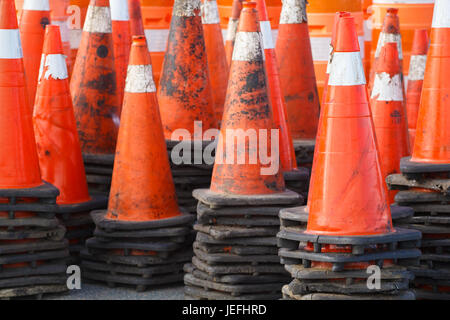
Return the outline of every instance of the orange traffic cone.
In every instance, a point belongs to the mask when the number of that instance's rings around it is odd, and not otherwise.
[[[130,21],[130,31],[132,36],[143,35],[145,34],[142,17],[141,4],[140,0],[128,0],[129,13]]]
[[[70,32],[68,26],[68,16],[67,12],[70,2],[69,0],[49,0],[50,8],[50,15],[52,24],[57,25],[60,27],[61,38],[62,42],[64,55],[70,58],[71,54],[70,37]],[[69,80],[70,78],[73,66],[71,59],[66,59],[66,61],[69,73]]]
[[[423,82],[425,70],[429,41],[428,33],[427,29],[415,29],[414,38],[411,55],[408,78],[406,98],[406,104],[408,119],[408,127],[411,151],[413,149],[416,131],[417,120],[419,109]]]
[[[400,66],[398,58],[397,43],[386,43],[381,50],[378,58],[374,84],[371,96],[371,108],[381,162],[382,169],[384,178],[391,174],[400,173],[400,159],[410,154],[407,126],[406,111],[403,95]],[[393,203],[396,191],[390,189],[389,194],[389,203]]]
[[[66,237],[69,241],[69,247],[72,256],[76,262],[85,239],[92,236],[92,227],[93,223],[89,216],[90,210],[106,207],[107,198],[98,196],[91,198],[89,194],[73,109],[69,88],[68,73],[61,39],[59,26],[53,25],[47,25],[46,30],[33,118],[39,161],[43,179],[55,185],[60,191],[57,201],[58,207],[56,211],[61,215],[62,222],[69,229]]]
[[[450,55],[450,42],[447,40],[450,36],[450,22],[448,18],[448,13],[450,9],[450,2],[437,0],[435,4],[431,35],[431,41],[426,64],[421,100],[418,117],[415,142],[411,160],[406,159],[401,165],[402,172],[413,172],[417,171],[421,172],[425,171],[430,172],[450,172],[450,132],[448,129],[450,126],[450,110],[448,97],[450,93],[450,89],[447,71],[450,67],[450,62],[447,57]]]
[[[264,50],[262,45],[255,2],[243,2],[244,7],[238,29],[233,55],[224,114],[210,189],[203,192],[204,196],[198,199],[207,203],[211,203],[211,198],[224,202],[228,205],[235,203],[236,205],[248,198],[256,198],[266,203],[281,201],[281,199],[294,199],[299,196],[285,189],[283,178],[279,170],[278,137],[274,141],[272,136],[275,126],[268,92],[267,79],[264,62]],[[234,132],[237,136],[241,130],[254,131],[265,130],[266,141],[260,141],[259,145],[247,145],[241,146],[234,144],[234,137],[229,133]],[[273,162],[270,167],[262,163],[260,155],[263,151],[259,150],[261,145],[271,150],[271,155]],[[245,160],[246,164],[237,164],[232,161],[240,158]],[[258,162],[252,163],[251,158],[259,156]],[[193,195],[199,197],[198,189]],[[259,136],[262,137],[262,133],[258,132]]]
[[[110,0],[111,8],[112,29],[114,48],[114,53],[115,69],[117,77],[117,86],[118,98],[121,106],[123,101],[123,97],[129,54],[131,46],[131,40],[130,21],[127,0]]]
[[[283,293],[296,299],[321,299],[332,296],[333,299],[348,299],[353,296],[364,300],[370,296],[382,298],[389,296],[393,299],[410,299],[414,297],[407,286],[386,294],[386,290],[374,291],[368,288],[356,291],[352,290],[356,284],[367,279],[366,269],[376,259],[382,275],[385,271],[384,267],[393,265],[392,259],[416,259],[421,255],[418,249],[401,250],[397,249],[397,243],[414,244],[420,239],[420,232],[406,229],[393,229],[390,208],[388,203],[386,186],[383,179],[368,99],[364,69],[361,57],[354,17],[347,16],[339,19],[336,31],[334,52],[330,72],[326,102],[322,109],[310,188],[308,207],[298,207],[289,218],[280,213],[282,227],[278,234],[280,250],[279,255],[284,263],[295,266],[298,271],[295,281],[283,288]],[[348,284],[341,271],[352,270],[355,283]],[[410,274],[399,271],[397,274],[402,282],[409,282]],[[299,226],[304,219],[305,215],[309,217],[305,231]],[[334,285],[323,285],[324,279],[332,279]],[[309,285],[305,282],[315,283],[319,281],[322,285]]]
[[[233,53],[236,35],[239,22],[239,18],[241,13],[242,7],[242,0],[233,0],[232,7],[232,11],[231,16],[229,20],[228,25],[225,44],[226,58],[229,66],[231,66],[232,55]]]
[[[404,89],[403,66],[403,59],[402,44],[402,40],[400,32],[400,27],[398,13],[398,8],[388,8],[386,15],[384,19],[383,26],[382,30],[379,36],[376,50],[374,54],[374,58],[373,63],[371,67],[370,78],[368,88],[370,94],[373,88],[373,84],[375,79],[375,73],[377,69],[377,62],[380,55],[381,49],[386,43],[393,42],[397,43],[397,47],[399,55],[399,59],[401,70],[401,75],[402,85]]]
[[[359,46],[353,17],[341,17],[338,22],[336,41],[330,73],[326,102],[323,107],[316,152],[313,167],[309,195],[309,216],[307,233],[329,235],[360,235],[381,234],[393,231],[390,210],[388,205],[387,190],[383,179],[366,89],[364,71],[359,50]],[[340,106],[346,104],[345,112]],[[352,224],[348,223],[351,218]]]
[[[225,99],[228,81],[228,67],[220,22],[219,14],[216,0],[203,0],[202,11],[202,19],[206,50],[209,68],[210,68],[210,78],[214,104],[214,108],[216,119],[220,122],[222,118]]]
[[[169,161],[156,96],[156,89],[152,74],[149,54],[145,36],[134,36],[131,51],[127,75],[121,125],[119,132],[108,211],[95,211],[91,213],[97,227],[93,237],[87,241],[87,249],[97,249],[87,258],[98,260],[97,255],[100,251],[100,256],[121,257],[128,264],[137,267],[140,263],[137,256],[154,256],[153,264],[166,265],[169,269],[146,278],[130,274],[127,280],[115,281],[116,277],[107,276],[97,268],[90,266],[87,261],[83,263],[87,270],[85,276],[90,279],[106,282],[115,282],[137,285],[139,290],[148,285],[174,282],[182,280],[182,263],[189,260],[188,256],[175,264],[174,258],[179,253],[189,252],[189,242],[190,226],[195,217],[182,212],[177,204],[174,185],[170,170]],[[107,242],[98,238],[108,238]],[[100,262],[106,266],[108,262]]]
[[[285,98],[289,125],[296,150],[303,146],[309,146],[313,148],[316,134],[320,111],[320,105],[318,95],[313,61],[309,35],[306,11],[306,0],[290,0],[284,1],[280,18],[280,22],[276,47],[276,52],[279,59],[280,75],[281,87]],[[312,163],[312,149],[308,158],[303,161]]]
[[[194,122],[201,121],[204,130],[218,127],[214,112],[214,103],[212,93],[201,18],[200,0],[191,1],[185,0],[175,0],[173,10],[167,50],[165,55],[158,93],[158,97],[165,138],[169,140],[177,140],[172,138],[172,133],[178,129],[184,129],[194,135]],[[197,140],[202,137],[193,137]]]
[[[23,50],[25,71],[26,75],[27,87],[30,106],[32,111],[35,98],[37,84],[44,37],[45,26],[50,23],[50,9],[48,0],[25,0],[22,8],[20,22],[20,32]]]
[[[78,52],[70,85],[73,101],[74,110],[83,154],[89,154],[98,156],[114,154],[119,123],[120,105],[116,80],[111,20],[109,0],[91,0],[88,10],[83,31],[82,38]]]

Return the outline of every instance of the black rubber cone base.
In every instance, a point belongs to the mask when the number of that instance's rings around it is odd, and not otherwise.
[[[16,288],[0,289],[0,299],[5,300],[20,298],[34,299],[38,300],[42,299],[43,295],[50,294],[63,293],[68,292],[67,285],[64,280],[64,284],[37,285],[25,286],[20,287]]]
[[[200,259],[211,265],[217,264],[230,263],[279,263],[280,259],[277,255],[250,255],[244,256],[228,253],[207,253],[197,248],[197,246],[194,246],[194,254]]]
[[[280,298],[281,294],[277,292],[273,293],[264,293],[246,294],[242,294],[238,296],[233,296],[229,294],[223,292],[215,291],[185,284],[184,290],[186,299],[191,300],[195,299],[196,300],[276,300]]]
[[[400,171],[407,174],[428,173],[450,173],[450,162],[445,164],[434,164],[430,163],[420,162],[411,161],[411,157],[403,157],[400,162]]]
[[[204,233],[209,235],[215,239],[221,240],[237,238],[243,238],[264,237],[275,236],[279,228],[277,227],[256,227],[250,228],[234,226],[225,226],[221,225],[213,226],[209,225],[195,224],[194,226],[194,230]]]
[[[213,208],[231,206],[243,206],[288,205],[296,205],[301,204],[305,201],[302,196],[292,191],[288,190],[279,193],[260,195],[239,195],[223,194],[214,192],[209,189],[197,189],[193,191],[193,197]]]
[[[108,203],[108,198],[104,195],[100,195],[91,195],[91,200],[85,202],[74,204],[66,204],[62,205],[62,204],[57,205],[55,213],[62,214],[62,217],[68,219],[70,216],[63,214],[73,214],[78,213],[87,212],[98,209],[106,208]]]
[[[220,254],[227,253],[235,255],[243,256],[256,255],[278,255],[278,250],[276,246],[231,246],[226,244],[224,245],[213,245],[196,241],[193,243],[193,247],[202,251],[208,254]]]
[[[307,165],[311,167],[313,160],[315,145],[315,139],[294,139],[293,141],[294,149],[298,167]]]
[[[403,174],[393,174],[386,177],[386,182],[390,189],[397,190],[406,190],[410,188],[419,188],[430,189],[428,190],[439,192],[447,196],[449,195],[450,189],[450,178],[425,178],[421,179],[417,178],[411,178]]]
[[[217,239],[208,234],[198,231],[195,239],[199,242],[204,243],[216,245],[223,245],[230,246],[234,245],[245,246],[277,246],[277,240],[274,236],[264,237],[246,237],[226,239]]]
[[[152,229],[189,225],[191,225],[195,219],[194,217],[182,209],[180,208],[181,215],[164,219],[145,221],[138,221],[140,222],[131,221],[113,220],[106,217],[107,210],[92,211],[91,216],[94,222],[97,226],[105,231],[109,232],[118,231],[132,231]]]
[[[97,227],[94,232],[94,236],[101,238],[107,238],[115,239],[126,238],[131,239],[136,238],[140,239],[145,238],[160,238],[181,237],[188,236],[191,232],[191,228],[187,226],[185,227],[172,227],[163,228],[142,230],[128,231],[113,231],[108,232],[101,229]]]

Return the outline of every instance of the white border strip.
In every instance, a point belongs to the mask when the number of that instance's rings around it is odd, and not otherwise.
[[[217,4],[215,0],[204,0],[204,1],[201,8],[202,8],[201,13],[202,11],[202,24],[219,24],[220,22],[219,13]]]
[[[3,45],[0,46],[0,59],[19,59],[23,58],[22,48],[21,43],[20,37],[20,33],[18,29],[0,29],[0,41]]]
[[[273,49],[275,48],[273,39],[272,35],[272,31],[271,26],[269,21],[260,21],[260,25],[263,41],[264,49]]]
[[[349,86],[364,85],[366,84],[366,80],[360,52],[334,52],[333,57],[332,63],[330,67],[330,73],[328,85],[335,86]]]

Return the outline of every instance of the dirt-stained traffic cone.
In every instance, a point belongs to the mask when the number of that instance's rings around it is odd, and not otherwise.
[[[414,38],[411,54],[406,95],[406,103],[408,122],[408,127],[411,151],[413,149],[415,138],[417,121],[419,109],[425,70],[429,41],[428,33],[427,29],[415,29]]]
[[[93,224],[89,217],[90,210],[106,207],[106,197],[98,197],[92,198],[89,194],[73,109],[71,97],[69,89],[68,72],[60,34],[60,26],[52,25],[47,25],[46,30],[43,51],[33,116],[33,120],[40,166],[43,179],[57,187],[60,191],[57,201],[58,207],[57,211],[61,216],[63,223],[69,230],[66,237],[70,242],[71,253],[75,262],[85,239],[92,236]],[[79,222],[84,219],[84,223]]]
[[[117,77],[117,89],[120,106],[122,105],[128,61],[131,45],[131,40],[130,21],[127,0],[110,0],[111,14],[114,49],[114,55],[115,69]]]
[[[265,56],[266,71],[268,79],[269,96],[271,101],[275,126],[279,131],[280,136],[279,141],[280,164],[283,172],[287,188],[306,196],[309,180],[309,170],[306,168],[298,168],[291,133],[287,119],[287,114],[286,103],[281,88],[278,66],[274,43],[272,36],[272,31],[267,10],[266,5],[264,0],[256,0],[257,7],[263,41],[263,45]]]
[[[449,271],[442,267],[447,255],[450,230],[448,222],[450,185],[450,133],[448,129],[450,125],[450,83],[448,79],[448,71],[450,67],[450,21],[448,13],[450,9],[450,2],[446,0],[436,0],[435,2],[431,34],[431,43],[428,51],[417,122],[416,135],[412,157],[401,158],[400,166],[401,174],[390,175],[386,180],[390,188],[400,190],[395,197],[397,204],[406,205],[414,209],[414,216],[405,221],[406,227],[421,231],[423,239],[421,244],[422,254],[419,265],[409,269],[415,274],[414,289],[418,299],[449,300],[449,287],[445,280],[450,278]]]
[[[311,164],[320,111],[320,107],[313,61],[308,28],[306,9],[306,0],[285,0],[281,11],[276,50],[280,72],[281,88],[284,95],[287,106],[287,113],[289,125],[294,142],[294,146],[298,153],[297,158],[302,165],[306,163]]]
[[[393,42],[385,44],[381,50],[377,63],[377,68],[371,98],[371,108],[382,169],[384,178],[391,174],[400,173],[400,158],[410,155],[410,150],[408,134],[405,101],[404,101],[400,66],[398,56],[397,44]],[[389,203],[393,203],[396,191],[390,189],[389,194]]]
[[[401,75],[402,85],[404,89],[403,64],[402,39],[400,32],[400,26],[398,14],[398,8],[388,8],[386,15],[383,22],[383,27],[379,36],[376,50],[374,54],[374,59],[372,64],[371,69],[368,87],[369,95],[372,91],[375,78],[375,73],[377,69],[377,62],[379,58],[382,47],[384,47],[386,43],[394,42],[397,43],[397,48],[399,55],[399,59],[401,71]]]
[[[224,44],[220,22],[219,14],[216,0],[203,0],[202,9],[202,20],[208,64],[210,69],[210,78],[214,105],[214,109],[217,121],[220,122],[222,118],[225,99],[228,81],[228,73],[229,69],[227,63]]]
[[[420,250],[413,249],[420,237],[420,232],[404,229],[393,229],[392,224],[390,207],[388,203],[386,186],[383,179],[373,124],[370,111],[365,78],[354,18],[348,16],[340,18],[337,27],[334,52],[330,72],[326,102],[322,110],[310,188],[308,206],[292,209],[289,218],[280,213],[282,227],[278,236],[282,262],[296,268],[286,267],[295,279],[288,285],[283,288],[283,294],[290,299],[324,299],[331,297],[335,299],[382,299],[388,297],[392,299],[414,299],[414,294],[407,288],[411,274],[394,264],[391,259],[395,257],[405,261],[420,257]],[[367,279],[366,268],[373,263],[375,255],[382,274],[393,272],[397,275],[395,280],[387,279],[388,285],[375,291],[356,284]],[[345,272],[353,271],[351,284],[345,280]],[[300,226],[306,216],[308,219],[306,230]],[[408,250],[397,249],[397,244],[401,249],[403,244],[408,245]],[[333,285],[328,284],[324,279],[333,279]]]
[[[94,186],[104,192],[109,189],[109,182],[111,172],[105,176],[105,171],[111,171],[119,124],[119,113],[122,105],[119,100],[114,57],[111,17],[109,5],[109,0],[91,0],[86,17],[81,40],[70,84],[75,116],[83,155],[87,173],[92,174],[94,183],[100,181]],[[102,168],[90,170],[92,164]],[[88,180],[92,177],[88,176]]]
[[[111,255],[110,249],[123,249],[141,251],[146,255],[168,255],[161,264],[169,264],[172,256],[188,251],[189,241],[189,229],[194,217],[181,211],[177,203],[159,111],[156,95],[156,87],[153,79],[151,63],[145,36],[134,36],[127,75],[121,126],[119,132],[109,204],[107,211],[93,211],[92,215],[97,226],[95,237],[87,240],[88,249],[95,249]],[[139,286],[180,281],[182,269],[179,265],[177,270],[168,270],[147,279],[130,274],[131,280],[121,282],[120,277],[101,272],[96,268],[87,266],[86,277],[97,281],[133,284]],[[129,257],[130,264],[137,267],[134,257]],[[111,277],[113,281],[106,281],[103,277]],[[94,253],[88,260],[97,259]],[[95,277],[99,272],[101,277]],[[150,240],[142,241],[145,237]]]
[[[39,66],[41,58],[43,44],[44,38],[45,26],[50,23],[50,9],[48,0],[25,0],[22,8],[19,28],[21,37],[24,58],[23,58],[26,76],[28,99],[31,110],[32,110],[34,102],[39,72]]]
[[[2,289],[0,294],[3,299],[38,294],[67,291],[65,276],[66,266],[64,259],[68,258],[67,242],[64,238],[65,230],[54,216],[55,202],[59,192],[57,188],[45,182],[41,178],[30,108],[27,94],[20,34],[18,27],[14,0],[0,0],[0,41],[4,44],[0,51],[0,99],[2,103],[0,110],[0,167],[0,217],[1,222],[0,245],[3,249],[0,253],[2,264]],[[35,277],[27,277],[34,272],[39,275],[39,283],[37,286]]]
[[[130,21],[130,28],[131,34],[132,36],[143,35],[145,34],[143,23],[141,7],[141,1],[139,0],[128,0],[128,5]]]
[[[228,26],[226,34],[225,44],[226,58],[229,66],[231,66],[232,55],[233,53],[236,35],[239,22],[239,18],[241,13],[242,7],[242,0],[233,0],[232,7],[232,11],[231,16],[228,22]]]
[[[193,194],[199,201],[197,209],[197,224],[193,227],[198,233],[193,246],[195,255],[191,264],[185,267],[185,294],[190,297],[205,299],[228,299],[239,294],[240,299],[275,299],[281,296],[281,286],[287,280],[285,271],[279,268],[279,259],[277,255],[275,235],[279,228],[278,212],[280,208],[302,202],[303,198],[296,193],[285,189],[283,178],[279,169],[278,136],[273,137],[274,124],[265,68],[263,45],[255,2],[244,2],[234,48],[224,114],[210,189],[195,189]],[[234,281],[225,286],[219,277],[201,277],[205,274],[224,274],[233,275]],[[271,167],[261,155],[266,154],[267,149],[271,149]],[[239,139],[242,135],[250,140],[246,142]],[[234,143],[238,137],[238,144]]]
[[[70,58],[71,54],[70,37],[70,33],[68,25],[68,15],[67,11],[70,4],[70,0],[49,0],[50,8],[50,17],[51,23],[60,27],[60,31],[64,55]],[[67,58],[66,61],[69,73],[69,80],[70,78],[73,66],[71,59]]]
[[[158,97],[165,136],[166,140],[172,140],[172,133],[178,129],[186,129],[194,136],[195,121],[201,121],[203,129],[217,128],[217,123],[214,112],[214,104],[211,87],[208,64],[201,18],[201,0],[190,1],[186,0],[175,0],[167,48],[162,68],[162,72],[158,92]],[[192,137],[198,139],[202,137]]]

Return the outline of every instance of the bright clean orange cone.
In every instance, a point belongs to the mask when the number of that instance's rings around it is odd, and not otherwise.
[[[116,68],[118,97],[121,105],[123,101],[123,95],[125,83],[127,66],[128,66],[128,61],[131,45],[131,40],[130,21],[127,0],[110,0],[111,11],[112,29],[114,48],[114,59]]]
[[[231,16],[229,20],[228,25],[226,36],[225,46],[226,54],[226,58],[229,66],[231,66],[232,55],[233,53],[235,40],[241,12],[242,8],[242,0],[233,0],[232,7],[232,11]]]
[[[406,104],[408,120],[408,127],[411,151],[413,149],[416,131],[417,120],[424,77],[429,41],[428,33],[427,29],[415,29],[414,38],[411,55],[408,78],[406,98]]]
[[[372,91],[375,78],[375,73],[377,69],[377,62],[382,48],[386,43],[393,42],[397,43],[397,49],[399,54],[399,58],[401,69],[401,76],[403,88],[404,88],[403,67],[403,61],[402,40],[400,32],[400,26],[397,8],[389,8],[384,19],[383,23],[383,27],[381,32],[379,36],[376,50],[374,54],[374,59],[372,64],[371,69],[368,87],[369,93]]]
[[[279,130],[280,136],[280,162],[283,172],[298,172],[297,162],[295,156],[291,133],[287,121],[287,116],[286,103],[281,90],[277,59],[272,35],[272,31],[267,10],[266,5],[264,0],[256,0],[257,7],[263,41],[263,46],[265,57],[266,70],[268,81],[269,94],[272,106],[275,127]]]
[[[114,154],[119,123],[120,102],[119,101],[114,58],[112,30],[109,0],[91,0],[86,18],[81,41],[70,84],[75,116],[77,123],[81,147],[83,154],[91,154],[97,156]]]
[[[415,142],[410,165],[418,164],[422,164],[427,167],[430,166],[432,171],[444,171],[448,172],[450,167],[450,129],[450,101],[448,98],[450,95],[450,83],[448,75],[448,70],[450,70],[450,22],[448,13],[450,9],[450,1],[437,0],[435,4],[431,35],[431,41],[426,64],[421,100],[418,117]]]
[[[34,103],[39,71],[39,66],[41,58],[44,36],[45,26],[50,23],[50,9],[48,0],[25,0],[22,8],[20,22],[20,30],[22,45],[23,46],[24,64],[26,75],[28,97],[31,111]]]
[[[167,140],[177,140],[172,138],[172,133],[178,129],[183,129],[194,135],[195,121],[201,122],[204,131],[213,128],[217,128],[217,122],[214,112],[214,104],[211,87],[201,16],[200,0],[191,1],[187,0],[175,0],[173,10],[167,50],[165,55],[160,82],[158,89],[158,97],[164,132]],[[202,137],[192,137],[197,140]]]
[[[228,81],[228,72],[229,68],[227,63],[224,44],[220,22],[219,14],[216,0],[203,0],[202,9],[202,20],[208,63],[210,70],[210,78],[214,104],[214,110],[216,115],[216,119],[220,122],[222,118],[225,99]]]
[[[145,34],[142,17],[141,4],[140,0],[128,0],[129,13],[130,19],[130,31],[132,36],[143,35]]]
[[[295,140],[314,140],[316,135],[320,106],[318,95],[309,35],[306,11],[306,0],[284,0],[280,20],[276,49],[280,70],[281,87],[283,91],[287,106],[287,112],[289,125],[295,145]]]
[[[410,151],[407,127],[406,109],[403,94],[400,65],[398,57],[397,43],[390,42],[385,44],[381,50],[377,62],[377,68],[371,98],[371,108],[382,168],[384,178],[391,174],[400,173],[400,158],[410,155]],[[394,204],[394,198],[397,191],[389,190],[389,202]]]
[[[67,11],[70,4],[70,0],[49,0],[50,7],[50,11],[51,23],[60,27],[61,39],[62,41],[63,51],[66,56],[69,57],[71,56],[70,33],[68,26],[68,16]],[[69,75],[69,80],[73,66],[71,59],[67,58],[66,61],[68,67]]]
[[[43,179],[59,188],[60,194],[57,200],[57,204],[72,204],[90,201],[83,162],[69,88],[68,73],[62,46],[59,27],[55,25],[47,25],[44,45],[33,118],[36,139],[40,165]]]
[[[0,0],[0,37],[3,44],[0,48],[0,100],[2,104],[0,118],[0,167],[2,168],[0,176],[0,189],[23,188],[33,188],[42,184],[31,115],[31,111],[26,88],[21,40],[18,28],[14,0]]]
[[[326,102],[323,107],[317,140],[308,203],[309,213],[308,224],[306,233],[310,234],[346,236],[380,234],[393,232],[390,209],[375,138],[375,133],[370,111],[365,78],[356,29],[353,17],[342,17],[338,22],[332,65],[331,65]]]

